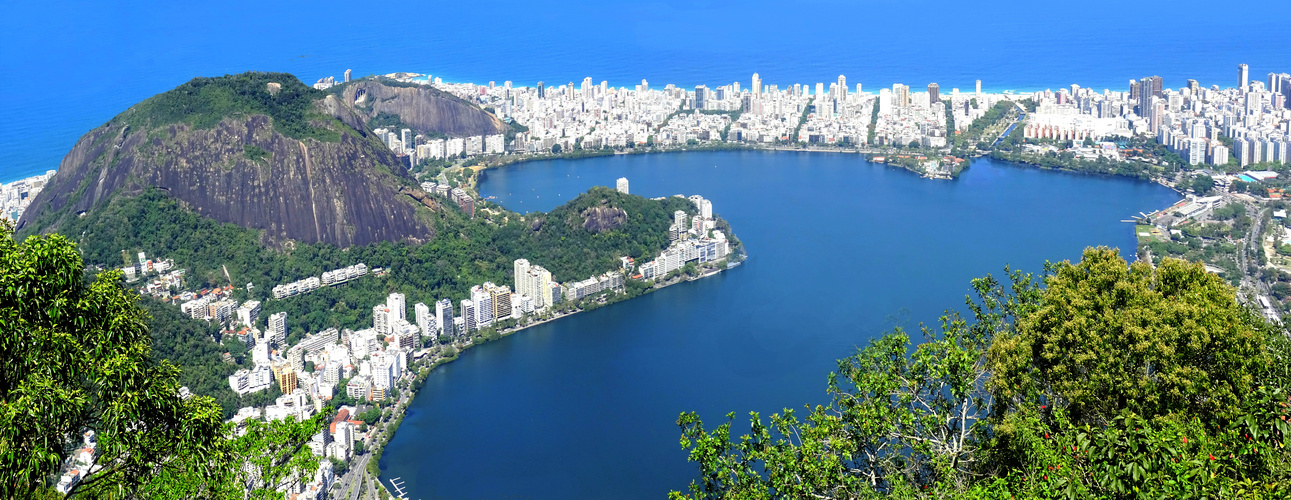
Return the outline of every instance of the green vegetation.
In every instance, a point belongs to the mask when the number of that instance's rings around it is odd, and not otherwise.
[[[802,127],[806,122],[808,118],[809,112],[812,108],[815,99],[814,97],[806,103],[800,116],[798,122],[793,131],[789,139],[790,144],[800,142],[798,138]]]
[[[513,120],[506,121],[507,129],[504,134],[504,140],[508,145],[513,143],[516,135],[528,132],[529,128]]]
[[[880,109],[880,107],[877,102],[872,105],[872,114],[870,124],[868,125],[867,140],[867,145],[875,145],[875,140],[877,121]]]
[[[281,497],[277,491],[292,475],[315,469],[318,461],[305,446],[310,436],[320,428],[328,411],[307,422],[251,423],[242,435],[233,438],[233,425],[223,423],[220,408],[212,398],[199,395],[180,397],[179,370],[170,361],[154,359],[148,313],[137,306],[138,295],[123,287],[120,271],[106,271],[89,278],[76,245],[61,235],[33,236],[18,244],[6,224],[0,233],[0,360],[9,368],[0,375],[0,496],[7,498],[56,497],[47,483],[76,451],[83,432],[94,431],[98,467],[72,489],[72,494],[85,498],[118,498],[132,494],[147,498],[244,498],[249,490],[255,498]]]
[[[1291,375],[1286,360],[1291,351],[1284,330],[1269,325],[1237,302],[1234,290],[1196,264],[1171,259],[1154,268],[1143,262],[1128,265],[1114,249],[1087,249],[1081,262],[1050,264],[1041,279],[1011,270],[1006,284],[989,276],[972,281],[977,298],[967,300],[968,317],[948,311],[937,328],[922,327],[923,342],[912,346],[907,332],[897,329],[841,361],[829,380],[830,403],[812,407],[801,417],[790,408],[765,420],[752,412],[748,430],[735,440],[731,420],[710,431],[694,412],[680,415],[681,443],[700,470],[687,495],[674,491],[671,498],[1236,498],[1281,498],[1291,485],[1291,454],[1284,445],[1291,428],[1287,388]]]
[[[985,112],[983,116],[974,121],[958,135],[950,134],[955,148],[966,149],[974,147],[981,150],[989,149],[991,143],[995,140],[997,135],[1002,132],[1009,122],[1017,116],[1018,112],[1016,105],[1011,101],[1006,100],[998,102]]]
[[[286,73],[247,72],[235,75],[195,78],[169,91],[159,94],[136,105],[117,117],[132,127],[144,129],[175,123],[185,123],[197,129],[211,128],[226,118],[253,115],[267,115],[272,119],[275,130],[288,137],[301,140],[309,138],[329,142],[339,140],[339,134],[328,126],[334,119],[314,110],[315,101],[324,97],[325,93],[305,85],[294,76]],[[270,83],[281,86],[278,90],[270,92]]]
[[[255,162],[262,162],[272,158],[272,153],[265,150],[257,146],[251,145],[244,145],[244,154],[248,160]]]
[[[1024,153],[1020,150],[996,149],[989,155],[995,159],[1031,165],[1048,169],[1087,173],[1123,176],[1149,180],[1163,172],[1163,168],[1140,161],[1117,161],[1101,156],[1095,160],[1079,159],[1072,152],[1046,153],[1042,155]],[[1002,148],[1007,148],[1006,144],[1017,134],[1010,134],[1009,139],[1000,144]]]

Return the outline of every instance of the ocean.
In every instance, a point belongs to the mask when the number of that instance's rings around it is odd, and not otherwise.
[[[1291,70],[1285,35],[1291,14],[1282,1],[1256,0],[1231,9],[1200,1],[1126,3],[1101,0],[1076,4],[1011,0],[986,3],[931,1],[754,1],[735,3],[706,1],[600,2],[576,5],[521,1],[360,4],[349,2],[141,2],[8,2],[0,19],[0,65],[9,82],[3,109],[11,124],[0,129],[0,183],[54,169],[79,137],[137,102],[194,78],[255,70],[292,72],[308,84],[328,75],[340,78],[347,67],[357,76],[404,71],[433,74],[448,81],[512,81],[518,84],[579,82],[585,77],[629,88],[646,78],[651,86],[744,83],[757,71],[768,85],[835,81],[840,73],[869,90],[904,83],[918,89],[936,81],[945,94],[952,88],[971,89],[979,78],[987,91],[1031,91],[1071,85],[1126,90],[1128,79],[1161,74],[1167,87],[1180,87],[1188,77],[1207,85],[1233,86],[1238,62],[1249,64],[1253,78]]]

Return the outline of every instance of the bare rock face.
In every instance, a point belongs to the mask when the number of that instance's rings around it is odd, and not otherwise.
[[[417,86],[404,87],[387,85],[375,80],[363,80],[346,86],[341,93],[344,103],[353,108],[366,121],[382,113],[398,115],[401,121],[416,129],[420,133],[439,133],[455,137],[498,134],[506,132],[507,125],[493,115],[472,104],[444,92],[429,87]]]
[[[588,231],[597,234],[616,229],[622,226],[626,220],[627,215],[625,211],[619,208],[604,205],[587,208],[581,214],[584,218],[583,228]]]
[[[269,243],[283,244],[290,240],[311,243],[322,242],[344,247],[386,240],[426,241],[433,236],[432,229],[415,215],[421,200],[400,193],[400,188],[416,185],[396,157],[365,128],[361,119],[331,96],[314,103],[319,116],[338,119],[314,124],[336,132],[336,140],[292,139],[275,130],[269,117],[257,114],[224,118],[212,127],[199,129],[182,122],[148,128],[133,128],[116,118],[84,135],[63,160],[55,176],[32,203],[19,223],[19,229],[34,223],[39,231],[55,231],[61,221],[98,208],[112,197],[137,194],[150,187],[159,188],[200,214],[219,221],[262,230]]]

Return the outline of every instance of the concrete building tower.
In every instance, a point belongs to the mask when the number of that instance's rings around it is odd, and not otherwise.
[[[1238,65],[1238,89],[1244,92],[1248,86],[1249,80],[1249,70],[1248,65],[1243,63]]]
[[[448,299],[440,299],[436,304],[436,310],[437,328],[440,335],[451,336],[455,334],[453,317],[454,318],[452,302]]]
[[[346,69],[344,73],[344,82],[349,82],[351,79],[352,73],[352,69]]]
[[[414,304],[415,320],[417,326],[423,335],[432,335],[434,319],[431,315],[429,307],[425,304],[419,302]]]
[[[279,312],[270,316],[268,323],[270,339],[279,347],[285,348],[287,336],[286,312]]]
[[[627,178],[623,177],[616,180],[616,188],[618,192],[625,194],[629,194],[629,182]]]
[[[982,87],[981,80],[979,79],[977,80],[976,81],[976,85],[975,90],[976,94],[980,95],[982,92]]]
[[[404,295],[399,293],[392,293],[388,296],[386,305],[390,312],[391,316],[391,322],[395,319],[406,320],[406,300]]]
[[[846,98],[848,93],[848,88],[846,82],[846,77],[843,75],[839,75],[837,85],[838,90],[841,98]]]
[[[928,85],[929,101],[930,105],[940,102],[939,91],[939,85],[936,83],[931,83]]]
[[[516,259],[513,263],[514,272],[513,275],[513,281],[516,292],[533,298],[532,287],[532,280],[530,274],[531,266],[527,259]]]
[[[383,335],[391,333],[391,324],[392,320],[390,310],[386,305],[378,305],[373,307],[373,327],[375,331]]]
[[[752,76],[751,89],[750,89],[753,94],[760,97],[762,89],[762,82],[760,77],[758,73],[754,73]]]

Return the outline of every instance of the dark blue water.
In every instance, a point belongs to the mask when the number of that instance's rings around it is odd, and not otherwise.
[[[612,185],[621,175],[630,179],[632,192],[646,197],[702,193],[731,224],[752,255],[745,265],[723,274],[540,326],[470,351],[430,375],[382,460],[384,478],[403,477],[413,498],[660,498],[670,489],[683,489],[696,471],[678,444],[677,416],[681,411],[697,410],[713,427],[734,410],[743,427],[748,411],[770,412],[825,401],[826,376],[837,360],[893,326],[935,323],[943,309],[961,307],[971,278],[1001,271],[1006,264],[1038,271],[1045,260],[1077,259],[1086,245],[1111,245],[1133,252],[1133,227],[1118,220],[1176,202],[1178,196],[1164,187],[1132,180],[1055,173],[978,161],[957,181],[934,181],[866,162],[855,155],[820,153],[721,152],[625,156],[529,163],[487,172],[480,191],[519,211],[546,210],[593,185]]]
[[[139,101],[193,78],[252,70],[291,71],[309,83],[352,67],[357,75],[412,71],[442,76],[448,81],[578,82],[586,76],[618,86],[632,86],[644,78],[657,88],[671,82],[686,87],[748,81],[755,71],[769,84],[831,82],[841,73],[870,90],[900,82],[917,88],[936,81],[946,93],[953,87],[968,89],[980,78],[987,90],[1033,90],[1078,85],[1125,90],[1128,79],[1160,74],[1168,87],[1179,87],[1190,77],[1207,84],[1235,85],[1237,63],[1249,63],[1252,77],[1291,70],[1285,38],[1291,15],[1283,0],[1252,0],[1235,7],[1194,0],[1126,2],[1103,0],[1077,3],[1006,0],[987,2],[838,0],[715,2],[699,0],[615,1],[576,5],[528,1],[396,3],[223,1],[219,2],[71,2],[57,0],[37,2],[6,1],[0,20],[0,65],[7,82],[2,106],[6,123],[0,130],[0,182],[54,169],[79,136]]]

